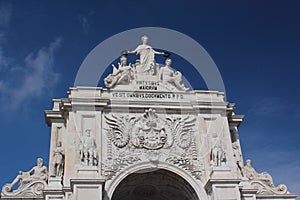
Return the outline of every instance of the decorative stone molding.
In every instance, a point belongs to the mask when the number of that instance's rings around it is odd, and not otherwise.
[[[35,198],[33,197],[39,198],[37,197],[42,197],[43,193],[43,190],[46,188],[47,184],[45,181],[41,180],[34,180],[36,181],[32,181],[25,184],[25,183],[20,185],[17,190],[12,190],[11,185],[9,184],[4,185],[2,189],[2,194],[0,194],[4,197],[30,197]]]
[[[287,186],[283,184],[281,184],[276,187],[271,187],[263,182],[261,181],[256,180],[252,180],[250,184],[256,189],[258,190],[257,193],[260,194],[279,194],[277,195],[284,194],[289,194]]]

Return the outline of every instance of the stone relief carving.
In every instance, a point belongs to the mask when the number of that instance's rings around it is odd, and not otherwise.
[[[255,169],[252,167],[251,160],[246,160],[246,164],[244,168],[244,171],[246,176],[250,181],[252,186],[253,185],[257,190],[258,188],[258,194],[286,194],[288,193],[287,186],[283,184],[280,184],[280,185],[276,187],[273,182],[272,177],[269,173],[265,172],[259,173],[257,173]]]
[[[97,152],[96,143],[95,139],[91,136],[91,131],[92,130],[88,129],[84,132],[87,133],[81,137],[80,144],[80,159],[83,165],[88,166],[97,166],[98,163],[97,158]]]
[[[125,167],[133,164],[141,160],[139,156],[140,155],[131,155],[133,154],[128,155],[127,153],[123,153],[114,158],[109,158],[106,163],[104,163],[102,167],[105,168],[103,175],[105,175],[109,181],[117,172],[118,172],[122,170]]]
[[[146,110],[143,116],[139,118],[135,121],[135,126],[132,133],[133,133],[132,144],[137,148],[144,148],[150,150],[156,150],[164,147],[167,141],[168,137],[171,137],[170,132],[170,128],[166,126],[165,122],[163,119],[159,118],[157,114],[156,115],[155,110],[149,109],[150,110]]]
[[[170,116],[162,117],[156,113],[154,109],[147,109],[145,113],[139,116],[135,114],[129,115],[123,115],[113,114],[105,115],[106,123],[109,129],[106,129],[106,135],[108,140],[107,145],[107,159],[103,164],[104,170],[103,174],[110,178],[116,174],[121,168],[132,164],[139,161],[144,158],[148,159],[155,167],[160,159],[175,165],[187,170],[197,178],[201,177],[202,167],[198,158],[196,144],[194,139],[195,117],[187,116],[174,118]]]
[[[47,182],[48,173],[47,169],[44,165],[43,160],[42,158],[38,158],[37,161],[37,165],[27,172],[24,172],[20,171],[18,176],[15,178],[11,184],[7,184],[3,186],[2,191],[2,196],[12,196],[19,197],[17,196],[32,197],[41,197],[42,195],[42,191],[47,185],[46,180]],[[18,182],[18,188],[14,191],[13,188]]]
[[[113,63],[112,65],[113,69],[113,73],[104,79],[104,82],[107,87],[107,88],[111,88],[117,84],[129,84],[134,78],[134,71],[132,67],[131,68],[131,64],[127,65],[127,60],[126,56],[122,55],[120,58],[120,62],[118,63],[118,67],[117,69]]]
[[[236,163],[237,171],[239,177],[243,177],[244,175],[243,170],[242,159],[241,150],[239,144],[239,143],[240,142],[236,141],[232,143],[233,155],[235,163]]]
[[[201,179],[203,174],[203,169],[204,167],[202,162],[201,162],[197,159],[186,158],[185,156],[173,156],[169,157],[165,160],[168,162],[178,166],[188,171],[197,179]]]
[[[57,145],[56,149],[53,152],[53,162],[52,167],[53,165],[53,171],[51,175],[53,177],[62,177],[64,169],[64,149],[63,151],[61,142],[58,142]]]
[[[111,133],[112,138],[111,139],[114,145],[120,148],[122,148],[128,144],[130,139],[130,135],[129,134],[131,131],[134,123],[135,117],[131,117],[131,119],[128,115],[124,116],[117,116],[112,114],[111,117],[107,116],[105,116],[106,122],[109,126],[110,129],[108,131],[112,132]]]

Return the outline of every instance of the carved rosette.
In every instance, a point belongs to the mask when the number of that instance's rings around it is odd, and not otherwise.
[[[104,116],[108,128],[106,129],[107,143],[107,158],[103,165],[103,174],[109,179],[110,179],[123,168],[143,160],[146,159],[151,162],[155,166],[160,160],[174,165],[190,172],[195,178],[200,179],[202,172],[202,166],[197,154],[197,145],[195,141],[195,126],[196,118],[192,116],[185,116],[181,117],[167,116],[163,117],[158,114],[153,109],[149,109],[145,111],[145,113],[140,115],[134,114],[129,115],[109,114]]]
[[[16,190],[12,190],[12,188],[10,184],[7,184],[3,186],[1,196],[6,197],[4,196],[11,197],[42,197],[43,195],[43,191],[47,185],[47,184],[45,181],[41,180],[35,180],[37,181],[33,181],[27,184],[23,184],[19,186],[20,187]]]

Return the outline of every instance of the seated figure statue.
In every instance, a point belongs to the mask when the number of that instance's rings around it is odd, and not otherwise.
[[[246,160],[246,166],[244,168],[244,172],[246,176],[249,180],[261,181],[262,182],[268,186],[272,188],[276,187],[274,186],[272,178],[270,174],[266,172],[261,173],[257,173],[255,169],[253,168],[251,164],[251,160],[247,159],[249,160]]]
[[[120,62],[118,64],[118,69],[116,68],[114,64],[112,64],[113,69],[113,73],[108,76],[104,79],[105,85],[108,87],[106,88],[111,88],[118,84],[129,84],[132,79],[133,81],[134,75],[132,69],[130,66],[130,65],[131,64],[127,65],[127,60],[126,56],[122,55],[120,58]]]
[[[181,91],[187,91],[188,89],[181,83],[182,79],[181,77],[182,77],[181,73],[177,71],[175,73],[171,67],[172,60],[168,58],[165,62],[165,66],[160,68],[159,75],[159,80],[161,80],[163,84],[174,86],[176,88]]]
[[[15,178],[11,184],[8,184],[4,185],[3,190],[2,189],[3,194],[9,196],[11,192],[11,194],[18,194],[26,190],[26,189],[30,189],[30,187],[34,187],[34,184],[40,182],[39,184],[42,184],[42,187],[45,187],[48,175],[48,173],[47,169],[44,165],[43,160],[42,158],[38,158],[37,161],[37,165],[27,172],[25,172],[19,171],[19,175]],[[18,188],[14,191],[12,189],[18,182],[19,184]]]

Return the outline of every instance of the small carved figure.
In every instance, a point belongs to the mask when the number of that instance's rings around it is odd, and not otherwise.
[[[138,46],[135,50],[131,51],[126,51],[125,54],[138,54],[140,57],[140,63],[138,67],[137,65],[137,70],[142,73],[146,72],[147,73],[152,74],[152,75],[156,73],[156,69],[155,54],[162,55],[166,55],[166,57],[168,53],[155,51],[152,47],[147,44],[148,42],[148,37],[146,36],[142,36],[141,38],[142,44]]]
[[[58,142],[57,145],[56,149],[53,152],[53,159],[54,157],[53,166],[53,174],[51,176],[61,177],[63,173],[64,165],[64,150],[62,148],[61,142]]]
[[[238,141],[235,141],[232,145],[233,150],[233,154],[237,167],[238,172],[240,176],[244,176],[243,170],[242,159],[241,151],[239,146]]]
[[[86,135],[83,136],[81,140],[81,150],[80,152],[81,156],[81,160],[85,166],[96,166],[97,164],[97,152],[95,139],[91,136],[91,130],[89,129],[86,130]]]
[[[171,69],[172,60],[168,58],[165,62],[165,66],[160,68],[159,75],[159,80],[163,81],[162,82],[162,83],[167,84],[174,86],[179,90],[183,91],[187,91],[188,89],[181,83],[182,79],[182,74],[178,71],[174,72],[172,68]]]
[[[19,175],[15,178],[11,184],[8,184],[4,186],[5,190],[3,188],[3,192],[12,192],[12,188],[18,183],[19,183],[19,186],[17,190],[15,191],[19,191],[23,189],[26,189],[26,185],[30,185],[32,183],[36,182],[43,181],[43,184],[47,179],[48,173],[47,169],[44,165],[43,160],[42,158],[38,158],[37,161],[37,165],[27,172],[25,172],[19,171]]]
[[[215,145],[213,149],[212,147],[211,154],[211,164],[214,166],[224,166],[226,163],[226,156],[224,151],[223,150],[220,145]]]
[[[127,60],[126,56],[122,55],[120,58],[120,62],[118,64],[118,69],[116,68],[114,64],[112,64],[113,69],[113,73],[108,76],[104,79],[105,84],[109,89],[117,84],[129,84],[131,80],[135,79],[134,78],[133,68],[132,70],[131,65],[132,64],[127,65]]]
[[[251,164],[251,160],[247,159],[249,160],[246,160],[246,164],[244,168],[245,173],[246,177],[250,180],[256,180],[260,181],[264,183],[268,186],[272,188],[275,187],[273,183],[273,182],[272,178],[270,174],[266,172],[261,173],[257,173],[255,169],[253,168]]]

